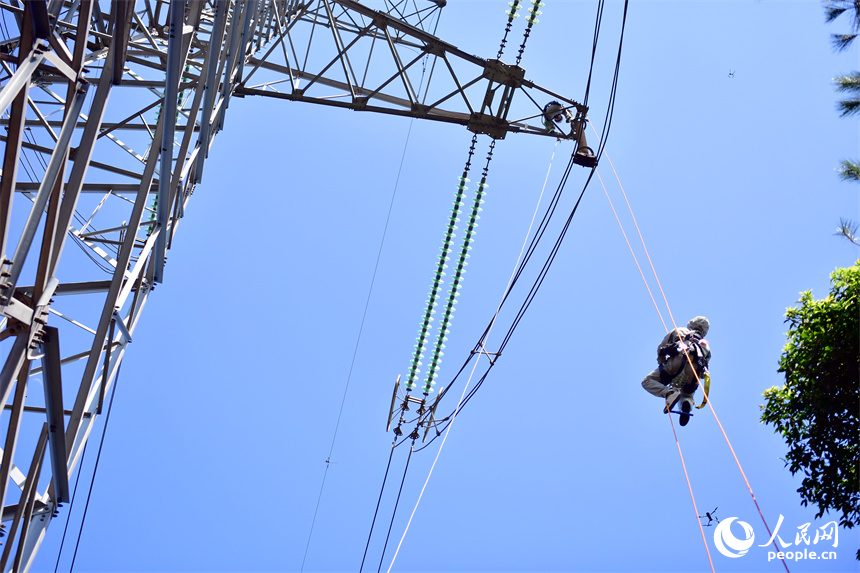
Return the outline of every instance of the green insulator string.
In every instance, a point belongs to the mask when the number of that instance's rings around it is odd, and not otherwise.
[[[153,199],[149,220],[151,223],[147,232],[147,237],[150,236],[155,226],[158,201],[157,193]],[[175,125],[179,127],[179,111],[185,103],[185,99],[188,94],[185,89],[178,92],[177,103],[177,112],[175,118]],[[186,76],[191,68],[190,64],[186,64],[180,84],[184,81],[193,79]],[[159,120],[162,112],[163,104],[159,104],[156,109],[155,118],[156,124]],[[150,138],[152,139],[153,135],[150,131]],[[166,73],[165,80],[166,82]]]
[[[468,220],[468,224],[464,233],[456,266],[454,270],[448,297],[438,331],[436,341],[426,379],[422,389],[425,396],[431,392],[438,374],[439,366],[449,331],[455,306],[457,302],[457,296],[463,280],[471,246],[478,225],[477,220],[481,217],[477,214],[482,210],[480,206],[484,201],[485,190],[488,186],[486,182],[489,164],[492,158],[495,141],[494,139],[490,145],[486,164],[474,198]]]
[[[419,368],[429,339],[429,333],[438,301],[439,295],[450,254],[460,212],[467,187],[468,175],[477,140],[477,134],[472,139],[465,168],[457,186],[452,210],[443,240],[443,244],[429,295],[425,312],[422,318],[421,325],[405,386],[407,393],[415,388],[420,372]]]
[[[151,235],[155,227],[156,216],[158,203],[158,195],[157,193],[153,195],[153,199],[150,213],[149,218],[150,225],[147,231],[147,238]]]
[[[191,94],[188,90],[182,89],[184,90],[179,91],[177,101],[179,110],[180,108],[181,110],[186,101],[187,96]],[[194,78],[187,76],[191,68],[191,64],[186,64],[181,78],[180,83],[181,84],[186,81],[190,81]],[[178,118],[179,114],[177,114],[177,126],[178,124]]]
[[[178,91],[177,101],[178,111],[182,108],[185,103],[186,97],[191,94],[185,90]],[[186,76],[191,68],[190,64],[186,64],[180,81],[180,85],[185,81],[189,81],[193,79],[191,76]],[[159,104],[156,109],[155,118],[156,124],[159,120],[162,112],[163,104]],[[175,119],[175,125],[179,126],[179,117],[181,114],[177,111]],[[152,138],[152,134],[150,132],[150,138]],[[165,82],[166,80],[166,73],[165,75]]]
[[[501,59],[504,50],[507,42],[507,38],[512,26],[513,20],[519,17],[518,11],[523,7],[520,4],[520,0],[514,0],[508,3],[510,8],[504,12],[507,14],[508,18],[503,38],[501,41],[497,59]]]
[[[531,0],[531,6],[528,11],[528,15],[526,18],[527,26],[524,35],[523,41],[519,48],[519,50],[515,64],[519,65],[528,39],[533,25],[539,22],[537,16],[543,13],[538,9],[545,5],[545,3],[538,0]]]

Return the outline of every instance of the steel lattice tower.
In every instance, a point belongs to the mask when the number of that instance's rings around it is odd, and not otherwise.
[[[528,81],[521,67],[470,55],[434,36],[429,29],[446,1],[388,0],[381,12],[351,0],[251,0],[29,1],[0,3],[0,136],[4,145],[0,197],[0,352],[0,393],[6,413],[0,468],[0,497],[5,533],[0,570],[27,571],[60,504],[70,499],[69,480],[103,406],[152,289],[166,277],[165,260],[195,187],[203,178],[206,157],[225,121],[232,97],[268,97],[459,124],[498,140],[513,131],[576,140],[581,146],[586,107]],[[552,99],[572,112],[569,133],[547,132],[541,106]]]

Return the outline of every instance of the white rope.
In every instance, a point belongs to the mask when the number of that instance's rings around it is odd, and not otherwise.
[[[449,435],[481,357],[479,353],[472,370],[466,383],[450,422],[447,427],[438,451],[417,500],[386,573],[390,573],[421,500]],[[544,183],[524,241],[510,278],[506,286],[500,303],[488,329],[485,339],[488,338],[498,316],[505,298],[510,288],[529,239],[544,194],[559,141],[557,139],[550,161]]]

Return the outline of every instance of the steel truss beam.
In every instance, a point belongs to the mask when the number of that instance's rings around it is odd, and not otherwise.
[[[279,35],[263,55],[251,57],[243,77],[233,91],[238,95],[254,95],[459,124],[474,132],[502,140],[510,131],[577,140],[587,111],[585,106],[525,79],[525,69],[495,59],[487,60],[467,53],[400,18],[372,10],[353,0],[319,0],[306,3],[289,17],[287,24],[278,28]],[[543,125],[543,106],[554,100],[571,110],[575,118],[568,133],[549,132]],[[515,106],[514,95],[521,94]]]
[[[95,426],[152,289],[165,275],[165,259],[216,134],[223,128],[231,97],[256,95],[455,123],[496,138],[515,132],[576,139],[587,110],[582,105],[529,82],[521,68],[467,54],[430,33],[445,0],[386,0],[386,11],[374,11],[353,0],[132,0],[0,2],[0,120],[3,149],[0,201],[0,404],[9,414],[0,445],[0,502],[7,533],[0,559],[0,572],[28,570],[60,503],[68,498],[68,481]],[[542,125],[542,105],[556,99],[574,113],[570,134],[549,133]]]

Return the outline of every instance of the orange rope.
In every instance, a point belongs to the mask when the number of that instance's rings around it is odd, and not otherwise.
[[[772,537],[772,533],[769,527],[761,509],[758,503],[752,488],[733,447],[717,415],[710,398],[703,386],[689,355],[685,351],[685,355],[699,386],[702,390],[705,398],[716,421],[730,450],[747,487],[760,516],[762,521],[768,532]],[[652,269],[656,281],[662,295],[667,308],[668,313],[674,328],[678,328],[671,311],[670,306],[663,290],[655,269],[651,260],[650,255],[647,256]],[[604,148],[604,153],[612,169],[629,209],[632,218],[636,223],[635,215],[634,215],[625,191],[621,184],[620,179],[615,169]],[[647,255],[648,251],[641,233],[639,229],[638,223],[635,224],[643,247]],[[784,558],[782,561],[786,571],[790,573]],[[773,545],[779,552],[779,548],[774,540]],[[596,136],[598,134],[597,133],[592,124],[592,129],[595,133]],[[675,433],[673,422],[672,424],[673,433]],[[660,315],[661,322],[663,320],[662,315]],[[676,441],[677,443],[677,434],[675,434]],[[684,467],[685,474],[686,476],[686,467]],[[693,500],[694,506],[695,509],[695,500]],[[692,498],[692,488],[690,491]],[[710,560],[710,554],[708,549],[709,558]],[[683,464],[683,455],[682,457],[682,466]],[[679,449],[680,454],[680,445],[678,445]],[[639,265],[637,260],[637,262],[637,268]],[[620,220],[618,225],[621,225]],[[613,208],[613,212],[615,212],[614,207]],[[618,219],[617,214],[616,215],[616,219]],[[626,239],[626,233],[625,235],[625,241]],[[688,480],[688,486],[689,484],[689,478]],[[604,191],[606,192],[605,186]],[[664,329],[665,327],[665,321],[664,324]],[[634,254],[634,259],[636,258]]]
[[[668,329],[664,320],[661,312],[643,272],[625,231],[616,211],[598,170],[595,170],[596,173],[618,224],[633,258],[639,271],[651,299],[654,305],[660,319],[664,327],[668,333]]]
[[[735,461],[747,487],[756,507],[769,535],[774,537],[768,525],[749,482],[729,439],[716,413],[712,402],[702,386],[703,395],[704,394],[711,411],[727,443]],[[774,538],[773,545],[779,553],[781,549],[776,545],[776,541]],[[782,558],[782,562],[787,572],[789,572],[786,562]],[[696,374],[695,369],[692,371]],[[688,361],[690,360],[688,356]],[[697,379],[698,382],[698,374]]]
[[[678,328],[674,319],[665,293],[663,290],[644,240],[631,206],[628,199],[616,170],[604,148],[604,154],[612,169],[628,208],[635,226],[645,253],[664,301],[666,305],[673,327]],[[661,321],[663,320],[661,315]],[[592,129],[594,130],[593,124]]]
[[[643,237],[630,204],[619,177],[610,158],[604,148],[603,154],[609,163],[621,190],[629,211],[633,220],[642,245],[647,258],[662,296],[674,328],[678,328],[674,319],[665,293],[663,290]],[[588,121],[595,135],[598,139],[598,143],[600,143],[600,139],[592,123]],[[665,330],[668,334],[668,329]],[[661,314],[661,321],[663,320]]]
[[[597,175],[614,215],[637,266],[660,319],[668,333],[668,329],[648,283],[643,273],[637,257],[627,237],[626,233],[615,209],[599,171],[595,169]],[[703,542],[705,547],[712,573],[715,573],[713,562],[701,522],[699,516],[691,483],[687,470],[683,455],[671,415],[669,415],[670,422],[675,439],[690,494],[694,509],[694,513],[702,535]],[[667,300],[664,293],[664,301]]]
[[[680,445],[671,414],[669,416],[670,422],[680,457],[685,476],[696,516],[697,523],[699,526],[708,557],[709,562],[712,572],[715,573],[714,567],[710,552],[698,512],[691,484]]]

